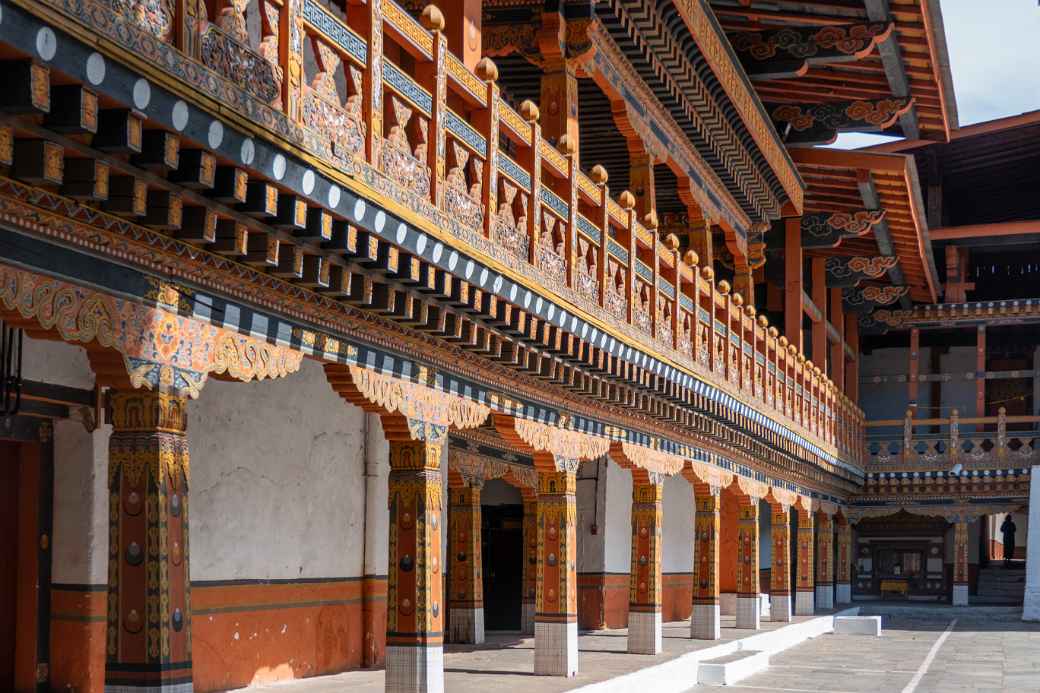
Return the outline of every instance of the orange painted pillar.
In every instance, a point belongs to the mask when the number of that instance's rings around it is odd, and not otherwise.
[[[790,509],[782,504],[774,502],[771,506],[772,513],[771,534],[772,542],[770,580],[770,620],[778,622],[790,622],[792,617],[791,582],[790,551]]]
[[[823,373],[827,373],[827,349],[828,345],[827,332],[827,299],[825,258],[815,256],[811,261],[812,301],[819,311],[819,320],[814,320],[812,324],[812,348],[811,359],[815,366],[819,367]]]
[[[720,489],[698,483],[695,494],[696,515],[695,520],[693,587],[693,609],[691,619],[691,638],[716,640],[721,638],[720,623],[719,585]]]
[[[386,690],[396,693],[417,693],[443,690],[443,631],[444,623],[441,524],[443,520],[441,462],[444,437],[439,436],[430,440],[412,440],[406,431],[383,423],[390,443],[388,590],[386,664]]]
[[[636,467],[632,470],[633,484],[631,519],[632,526],[628,634],[628,653],[659,655],[662,650],[662,551],[663,479],[658,475],[652,475]]]
[[[109,443],[110,516],[107,630],[108,648],[105,670],[105,690],[140,691],[191,689],[192,670],[188,511],[189,456],[188,451],[186,397],[146,390],[114,390],[110,392],[112,432]]]
[[[908,408],[913,416],[916,412],[917,407],[918,387],[919,363],[919,344],[920,332],[918,328],[912,328],[910,332],[909,363],[908,388]]]
[[[801,234],[801,218],[787,218],[785,222],[785,253],[784,257],[785,281],[784,311],[785,315],[785,334],[790,343],[796,346],[800,353],[803,349],[802,323],[804,311],[803,296],[803,278]]]
[[[737,559],[736,569],[737,575],[736,628],[758,630],[760,625],[759,582],[759,500],[751,496],[745,496],[740,499],[739,513]]]
[[[834,545],[834,523],[832,515],[820,512],[817,518],[817,537],[815,607],[821,609],[832,609],[834,605],[834,563],[833,559]]]
[[[966,519],[958,518],[954,523],[955,530],[954,535],[954,571],[952,591],[952,606],[967,606],[969,602],[968,540],[968,523]]]
[[[795,615],[813,615],[815,610],[813,549],[814,541],[814,532],[813,513],[809,510],[801,508],[798,515],[797,548],[797,579],[795,609]]]
[[[449,606],[450,610],[450,637],[452,642],[471,644],[484,643],[484,616],[482,591],[481,520],[480,496],[483,480],[465,480],[462,486],[451,488],[449,492],[450,580]]]
[[[535,627],[535,656],[534,669],[536,674],[573,677],[578,668],[577,594],[576,561],[576,465],[565,463],[553,471],[539,469],[538,522],[538,550]]]
[[[835,602],[839,604],[851,603],[852,536],[852,526],[846,517],[837,526],[837,536],[836,581]]]
[[[447,39],[449,50],[464,63],[469,70],[473,72],[482,55],[482,5],[480,0],[441,0],[437,4],[442,11],[445,21],[444,33]]]
[[[535,605],[537,578],[538,550],[537,520],[538,504],[537,497],[534,493],[525,490],[523,498],[523,514],[522,535],[523,549],[522,582],[522,601],[521,632],[526,635],[533,635],[535,630]]]
[[[845,378],[846,395],[852,403],[858,405],[859,383],[859,361],[860,357],[859,346],[859,332],[858,319],[855,313],[845,314],[845,338],[853,354],[853,358],[849,361]]]
[[[986,369],[986,330],[985,325],[980,325],[977,329],[976,364],[975,382],[976,398],[976,417],[982,417],[986,416],[986,405],[985,401],[986,385],[985,375]]]
[[[844,393],[846,389],[845,331],[845,319],[842,298],[842,289],[837,287],[830,289],[830,321],[838,334],[838,342],[831,344],[830,355],[830,377],[835,384],[839,392]]]

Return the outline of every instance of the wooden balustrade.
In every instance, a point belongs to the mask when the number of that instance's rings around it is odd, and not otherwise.
[[[428,5],[418,21],[392,0],[220,0],[210,9],[214,16],[194,19],[168,38],[171,43],[316,134],[312,141],[329,144],[320,154],[345,169],[358,158],[380,170],[409,193],[439,209],[508,253],[549,289],[641,341],[648,348],[696,372],[796,430],[836,449],[846,461],[864,461],[864,415],[832,382],[723,281],[716,282],[711,267],[699,268],[696,253],[680,254],[675,239],[659,240],[655,215],[637,219],[634,196],[627,190],[612,198],[605,170],[597,165],[587,174],[578,169],[574,149],[563,136],[555,146],[541,137],[537,105],[525,101],[517,111],[499,94],[497,68],[486,58],[472,71],[447,50],[442,13]],[[191,17],[184,0],[176,16]],[[248,21],[250,12],[259,12],[259,22]]]

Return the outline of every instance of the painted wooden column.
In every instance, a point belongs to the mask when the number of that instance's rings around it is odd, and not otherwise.
[[[1040,531],[1027,532],[1025,590],[1022,619],[1026,621],[1040,621]],[[1028,510],[1028,527],[1040,528],[1040,465],[1033,465],[1031,471]]]
[[[752,496],[743,496],[740,500],[738,527],[738,552],[736,569],[737,587],[736,610],[736,628],[758,630],[760,625],[759,582],[759,499]]]
[[[986,329],[985,325],[978,325],[977,331],[975,387],[976,395],[976,404],[975,408],[977,417],[982,417],[986,416],[986,381],[985,377],[986,367]]]
[[[537,523],[538,501],[536,493],[524,491],[523,499],[522,541],[523,545],[522,572],[522,595],[521,632],[526,635],[533,635],[535,631],[535,624],[538,556],[538,542]]]
[[[815,591],[815,607],[821,609],[832,609],[834,605],[834,566],[833,561],[834,543],[834,525],[833,516],[821,511],[817,516],[816,582]]]
[[[968,518],[960,517],[954,521],[954,561],[952,595],[952,606],[967,606],[969,602],[968,542]]]
[[[919,342],[920,332],[918,328],[911,328],[910,333],[909,358],[908,391],[908,407],[911,417],[916,413],[917,406],[918,386],[919,364]]]
[[[481,503],[480,498],[483,479],[467,479],[459,486],[453,486],[449,492],[449,540],[450,556],[449,575],[450,641],[458,643],[479,644],[484,642],[484,615],[482,589],[481,522]]]
[[[441,0],[438,4],[445,17],[445,32],[448,47],[454,55],[458,57],[470,71],[474,71],[478,62],[481,58],[482,46],[481,28],[482,18],[480,0]]]
[[[785,336],[799,353],[803,350],[802,324],[804,311],[803,296],[803,273],[801,234],[801,218],[787,218],[785,222],[785,250],[784,257],[785,279],[784,313],[785,319]]]
[[[792,618],[790,547],[790,507],[780,503],[774,503],[770,505],[772,513],[771,536],[770,607],[770,620],[777,622],[790,622]]]
[[[842,288],[830,288],[829,305],[830,321],[837,333],[839,339],[830,345],[830,377],[838,392],[844,393],[846,388],[845,329],[845,320],[842,295]]]
[[[700,267],[714,267],[713,239],[710,220],[704,219],[699,222],[692,222],[689,230],[690,248],[697,254]],[[688,214],[692,218],[700,213],[699,208],[693,207],[688,209]]]
[[[538,548],[535,629],[535,674],[573,677],[578,671],[577,593],[576,563],[576,473],[579,461],[556,459],[553,464],[555,469],[539,468],[537,515]]]
[[[811,509],[801,508],[799,511],[797,537],[797,578],[795,608],[795,615],[813,615],[815,611],[814,568],[813,558],[814,532],[813,514]]]
[[[836,591],[835,602],[839,604],[847,604],[851,602],[852,529],[852,525],[847,518],[843,518],[837,525]]]
[[[636,468],[632,470],[633,489],[631,515],[631,554],[628,629],[628,653],[659,655],[662,650],[662,580],[663,480],[660,475]]]
[[[811,282],[812,300],[818,310],[818,320],[814,319],[812,323],[812,348],[811,359],[814,365],[819,367],[823,373],[827,372],[828,349],[827,326],[828,310],[827,312],[826,259],[822,257],[813,257],[811,261]]]
[[[192,690],[192,663],[188,507],[190,473],[187,434],[187,398],[154,390],[110,390],[112,433],[109,442],[109,565],[105,689],[113,691],[167,691],[186,692]]]
[[[859,361],[860,357],[859,342],[859,331],[858,314],[848,312],[845,316],[845,339],[853,354],[853,358],[849,361],[846,372],[845,381],[846,386],[845,394],[852,403],[858,406],[859,384]]]
[[[695,492],[695,505],[696,509],[695,526],[693,577],[693,609],[691,619],[691,638],[715,640],[720,639],[719,565],[720,509],[720,488],[699,484]]]
[[[390,449],[389,506],[388,600],[385,690],[389,693],[441,693],[443,689],[443,578],[441,548],[442,497],[441,457],[446,435],[429,432],[423,439],[413,440],[406,433],[395,435],[385,423]]]

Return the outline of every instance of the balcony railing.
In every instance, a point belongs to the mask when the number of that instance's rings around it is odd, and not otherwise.
[[[399,200],[418,199],[423,207],[457,223],[458,242],[494,256],[586,312],[700,376],[851,463],[863,464],[863,413],[822,373],[723,281],[715,281],[711,267],[698,267],[695,253],[680,254],[675,236],[659,241],[654,216],[638,219],[630,191],[612,198],[602,166],[583,173],[565,138],[556,147],[541,136],[538,106],[527,100],[516,110],[500,96],[495,64],[484,58],[473,73],[447,49],[443,14],[429,5],[418,21],[391,0],[372,0],[335,4],[319,0],[218,0],[212,16],[194,19],[195,2],[172,0],[168,20],[124,16],[123,21],[170,44],[263,104],[243,116],[281,136],[294,128],[305,134],[293,143],[351,176],[366,166],[391,180]],[[271,126],[279,120],[293,124],[290,128]],[[176,18],[190,18],[175,30]]]
[[[1024,468],[1040,463],[1040,416],[1008,416],[1002,407],[997,417],[960,417],[955,409],[950,418],[915,419],[908,415],[902,419],[867,421],[867,472],[918,471],[948,471],[956,468],[968,472],[985,469]],[[964,432],[966,427],[974,427],[974,432]]]

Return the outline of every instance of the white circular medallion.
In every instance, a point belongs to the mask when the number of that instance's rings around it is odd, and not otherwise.
[[[386,220],[386,216],[385,211],[379,210],[375,216],[374,223],[374,228],[378,233],[382,233],[385,226]]]
[[[139,110],[144,110],[149,105],[151,96],[151,90],[149,82],[143,78],[139,78],[135,83],[133,89],[132,96],[135,107]]]
[[[242,162],[247,165],[251,165],[255,156],[255,145],[252,138],[246,138],[242,143],[240,150],[240,157]]]
[[[479,279],[479,283],[482,287],[486,285],[489,277],[489,272],[487,268],[483,268],[480,275]]]
[[[304,172],[302,180],[302,188],[305,195],[311,195],[314,189],[316,181],[316,177],[314,171],[309,169]]]
[[[434,247],[432,253],[432,259],[435,263],[439,263],[441,257],[443,252],[444,247],[441,242],[437,242]]]
[[[224,134],[224,129],[221,122],[216,120],[210,123],[208,131],[208,141],[210,148],[215,149],[219,148],[223,140]]]
[[[355,202],[353,211],[353,215],[356,221],[363,221],[367,208],[365,201],[359,198]]]
[[[419,234],[416,241],[416,249],[417,253],[421,255],[424,251],[427,244],[428,238],[425,234]]]
[[[341,196],[341,190],[337,185],[332,184],[328,192],[328,203],[330,207],[334,208],[338,207]]]
[[[407,237],[407,226],[403,222],[398,225],[396,232],[396,240],[399,245],[404,244]]]
[[[493,283],[493,289],[495,293],[499,293],[501,291],[503,283],[503,279],[501,275],[497,275]]]
[[[182,131],[186,128],[189,118],[189,109],[186,103],[182,100],[178,100],[174,105],[171,112],[172,124],[177,131]]]
[[[509,301],[515,303],[518,292],[518,287],[516,284],[512,284],[510,288],[509,295]]]
[[[459,259],[459,255],[457,251],[452,251],[448,259],[448,267],[450,271],[454,272],[457,265]]]
[[[272,171],[274,176],[277,180],[281,180],[285,176],[287,163],[283,154],[277,154],[274,159],[272,165]]]
[[[54,31],[48,27],[43,27],[37,32],[36,39],[36,48],[37,52],[42,59],[46,61],[50,61],[55,56],[57,47],[57,40]]]
[[[93,85],[100,85],[104,80],[106,72],[106,64],[103,56],[97,52],[93,52],[88,58],[86,64],[86,73],[88,81]]]
[[[551,322],[554,318],[556,313],[556,309],[555,305],[550,304],[548,308],[547,315],[547,320]]]
[[[469,280],[475,270],[475,266],[472,260],[468,260],[466,265],[464,273],[465,279]]]

